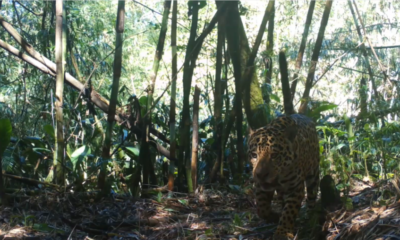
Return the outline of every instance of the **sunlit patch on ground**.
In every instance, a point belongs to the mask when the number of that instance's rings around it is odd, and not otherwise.
[[[194,195],[177,194],[169,199],[166,194],[156,196],[152,198],[135,200],[121,197],[99,201],[94,201],[90,195],[61,197],[50,194],[46,197],[32,197],[14,202],[13,208],[5,208],[1,210],[0,217],[1,224],[0,236],[4,239],[21,239],[25,236],[31,239],[85,239],[250,239],[267,239],[273,234],[276,224],[268,224],[258,218],[251,190],[233,194],[229,189],[212,190],[208,189]],[[353,188],[349,195],[352,202],[351,207],[347,206],[339,210],[327,213],[324,225],[324,239],[332,240],[338,238],[347,240],[354,239],[400,239],[400,207],[399,194],[390,180],[380,184],[370,185],[361,182],[352,184],[359,187]],[[296,232],[301,232],[308,227],[303,224],[297,224]],[[279,211],[279,201],[274,203],[275,210]],[[307,239],[316,239],[311,234]],[[297,239],[306,240],[298,237]]]

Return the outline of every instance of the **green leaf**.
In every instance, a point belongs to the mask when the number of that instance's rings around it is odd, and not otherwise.
[[[87,155],[91,154],[91,149],[85,145],[75,150],[71,155],[71,161],[73,165],[73,169],[75,170],[77,165],[80,164]]]
[[[163,210],[170,212],[179,212],[175,210],[170,208],[166,208]]]
[[[234,224],[240,227],[241,225],[242,227],[243,223],[238,214],[235,214],[234,217]]]
[[[270,94],[270,98],[276,101],[276,102],[280,102],[280,98],[276,95],[272,93]]]
[[[205,230],[205,234],[208,236],[213,235],[213,231],[212,228],[207,229]]]
[[[186,206],[188,205],[188,200],[186,199],[179,199],[178,201],[182,204]]]
[[[339,184],[335,187],[340,191],[342,191],[345,187],[346,186],[342,183]]]
[[[163,196],[161,192],[158,192],[157,197],[157,202],[161,203],[162,201],[162,196]]]
[[[322,144],[320,147],[320,154],[322,154],[324,150],[324,146]]]
[[[351,136],[353,137],[349,137],[348,140],[349,141],[354,141],[356,138],[356,136]]]
[[[11,123],[9,119],[0,119],[0,157],[2,156],[8,145],[10,141],[12,133],[12,127]]]
[[[139,99],[139,103],[142,108],[147,106],[147,96],[143,96]]]
[[[140,150],[136,147],[124,147],[124,149],[130,152],[136,156],[139,156]]]
[[[65,233],[63,231],[55,229],[44,223],[39,224],[35,223],[33,226],[33,230],[34,229],[40,232],[45,232],[49,233],[52,232],[57,231],[61,233]]]
[[[32,148],[33,151],[39,153],[41,153],[41,151],[46,152],[47,152],[51,153],[52,151],[48,149],[44,148]]]
[[[350,198],[346,198],[344,201],[344,203],[346,210],[350,211],[353,210],[353,206],[352,199]]]
[[[322,105],[316,108],[312,111],[310,115],[313,116],[318,116],[321,112],[329,110],[335,109],[338,105],[330,103],[324,105]]]
[[[205,143],[210,146],[215,142],[215,139],[214,138],[210,138],[206,140]]]
[[[43,128],[43,129],[45,132],[46,133],[51,137],[54,139],[55,139],[55,131],[52,125],[45,125]]]
[[[335,146],[331,149],[332,151],[335,150],[339,150],[343,147],[347,145],[343,143],[341,143]]]

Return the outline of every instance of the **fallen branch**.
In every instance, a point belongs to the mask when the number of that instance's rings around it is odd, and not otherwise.
[[[41,184],[45,185],[59,189],[61,187],[58,185],[54,184],[37,180],[23,177],[18,176],[9,174],[3,173],[3,177],[5,177],[17,180],[25,183],[28,184],[32,185],[33,184],[38,185],[36,184]]]

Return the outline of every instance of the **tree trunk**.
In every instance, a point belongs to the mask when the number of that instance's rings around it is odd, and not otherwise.
[[[358,114],[358,118],[362,118],[366,116],[368,114],[367,105],[367,90],[368,88],[366,84],[366,80],[362,77],[360,81],[359,91],[360,105],[360,113]]]
[[[259,86],[257,74],[254,74],[255,68],[253,63],[262,39],[262,35],[261,30],[265,31],[266,24],[271,15],[273,8],[273,3],[270,2],[267,6],[253,50],[250,50],[246,34],[238,10],[232,10],[228,12],[226,22],[233,23],[237,20],[236,29],[232,23],[226,26],[229,53],[232,59],[232,62],[235,67],[235,62],[233,59],[239,57],[241,65],[247,67],[241,69],[241,73],[243,81],[242,85],[244,90],[244,101],[247,119],[251,128],[254,129],[260,128],[266,124],[268,117],[267,111],[263,107],[259,107],[263,105],[263,98],[260,86]],[[240,48],[233,48],[232,46],[233,42],[231,41],[239,41]],[[237,2],[227,2],[234,8]]]
[[[285,53],[282,51],[280,51],[279,56],[279,65],[281,77],[282,90],[284,101],[284,112],[286,115],[290,115],[295,113],[291,96],[289,81],[288,69],[287,64]]]
[[[151,83],[148,89],[148,94],[146,110],[147,112],[144,118],[143,125],[143,129],[145,129],[145,135],[142,136],[141,143],[142,147],[149,147],[149,145],[144,143],[145,141],[148,142],[149,138],[149,131],[151,123],[151,111],[153,103],[153,98],[156,81],[160,63],[162,56],[164,48],[165,38],[167,30],[168,24],[168,18],[170,10],[171,5],[171,1],[165,0],[164,3],[164,7],[163,16],[162,20],[160,33],[157,46],[152,69]],[[146,156],[141,153],[139,157],[139,161],[143,166],[143,185],[148,187],[149,181],[149,177],[155,174],[151,172],[154,167],[150,166],[151,162],[150,160],[150,156]],[[155,179],[150,183],[155,185],[158,183],[153,182]],[[143,152],[149,152],[147,150]]]
[[[174,158],[176,157],[176,130],[175,126],[176,122],[176,113],[175,115],[176,107],[176,91],[177,69],[177,48],[176,44],[177,22],[177,4],[178,4],[177,0],[173,0],[172,18],[171,25],[171,38],[172,60],[172,81],[171,88],[170,111],[170,142],[171,140],[170,147],[170,156]],[[174,185],[174,180],[175,162],[171,160],[169,166],[168,185],[168,189],[170,192],[173,191]]]
[[[12,125],[9,119],[0,119],[0,195],[1,201],[3,208],[9,204],[6,193],[5,192],[5,188],[3,180],[3,171],[2,166],[3,168],[2,158],[3,154],[8,146],[11,139],[12,131]]]
[[[198,5],[198,1],[191,1],[189,5],[189,11],[192,15],[192,23],[190,31],[190,34],[186,50],[185,60],[184,64],[183,81],[183,103],[182,116],[180,124],[180,136],[181,146],[179,150],[179,157],[178,155],[179,166],[178,173],[179,189],[182,189],[182,181],[185,163],[189,160],[189,151],[190,147],[189,143],[190,139],[190,111],[189,100],[192,80],[193,74],[194,69],[197,58],[192,55],[195,47],[195,41],[197,32],[198,18],[198,13],[199,9]]]
[[[304,53],[306,47],[306,43],[311,23],[316,1],[310,1],[310,3],[307,15],[303,33],[301,42],[295,65],[295,70],[292,81],[291,88],[291,95],[292,101],[294,100],[296,89],[297,84],[299,76],[299,72],[302,66],[303,59]]]
[[[235,85],[236,90],[234,106],[236,114],[236,120],[238,160],[238,166],[237,175],[240,181],[243,170],[243,156],[244,158],[242,123],[243,123],[242,104],[242,95],[244,92],[244,103],[248,122],[251,128],[255,129],[265,124],[265,121],[261,124],[255,116],[260,117],[260,115],[256,115],[259,108],[258,105],[263,103],[262,95],[258,83],[256,75],[254,72],[254,62],[266,27],[267,21],[271,18],[271,14],[273,10],[274,1],[270,1],[266,9],[255,43],[251,52],[248,46],[247,39],[244,40],[245,34],[238,11],[237,2],[230,2],[231,8],[227,17],[227,22],[229,22],[229,28],[227,24],[227,34],[228,46],[234,69]],[[254,105],[253,96],[257,90],[259,94],[256,102],[258,102],[257,107]],[[243,55],[244,51],[249,58],[243,59]],[[246,68],[242,70],[243,63],[245,63]],[[265,110],[263,116],[266,118]],[[243,30],[241,35],[241,30]]]
[[[196,84],[194,95],[193,112],[193,125],[192,130],[193,128],[192,139],[192,149],[191,170],[191,174],[192,188],[189,187],[189,193],[190,193],[194,192],[192,191],[197,188],[197,171],[198,151],[199,129],[199,102],[200,90]],[[188,186],[190,186],[189,182],[188,181]]]
[[[305,88],[302,98],[301,104],[298,112],[302,114],[305,114],[307,109],[307,104],[308,106],[310,92],[312,87],[319,55],[322,44],[327,23],[328,23],[330,13],[332,5],[333,0],[327,0],[325,6],[324,12],[322,18],[320,27],[315,45],[311,59],[311,62],[307,77]]]
[[[4,183],[3,178],[2,159],[2,155],[0,155],[0,192],[1,204],[4,208],[4,206],[8,206],[8,202],[7,195],[6,195]]]
[[[220,16],[218,23],[218,33],[216,55],[216,68],[215,79],[214,102],[214,119],[215,121],[214,126],[214,130],[215,148],[214,149],[216,153],[216,160],[214,164],[216,169],[214,175],[216,174],[216,170],[221,166],[223,150],[222,152],[222,139],[223,123],[222,118],[223,100],[223,96],[224,88],[222,78],[221,80],[223,53],[223,48],[225,44],[225,16]],[[224,79],[226,82],[226,74]],[[218,2],[215,3],[218,4]]]
[[[56,141],[55,145],[53,165],[54,165],[54,173],[53,177],[57,185],[64,185],[64,151],[64,142],[63,129],[64,125],[63,118],[63,101],[64,79],[65,68],[64,61],[65,63],[66,35],[65,24],[63,4],[63,0],[56,0],[56,37],[55,41],[56,71],[56,87],[55,94],[56,100],[55,104],[56,120],[55,137]],[[51,174],[48,176],[51,178]],[[53,179],[46,179],[51,180]]]
[[[266,73],[265,76],[266,91],[264,97],[264,101],[267,106],[269,106],[270,102],[270,96],[272,88],[271,87],[273,64],[272,58],[274,54],[273,50],[274,42],[274,35],[273,37],[274,31],[274,27],[275,9],[275,5],[273,2],[273,8],[270,19],[269,18],[268,25],[268,31],[266,49],[266,55],[264,60],[265,68]]]
[[[234,104],[231,115],[235,115],[236,119],[237,145],[238,162],[237,173],[238,180],[240,182],[243,168],[243,162],[242,158],[243,150],[243,141],[242,124],[243,120],[242,107],[242,86],[241,82],[242,72],[242,64],[243,62],[240,55],[241,55],[243,46],[240,43],[240,37],[238,30],[240,24],[238,16],[238,2],[228,2],[231,4],[230,9],[226,22],[231,23],[226,25],[227,29],[227,39],[229,52],[232,62],[234,71],[235,83],[235,95]],[[223,169],[222,161],[220,168]],[[233,116],[231,116],[231,120],[233,120]],[[229,122],[233,125],[233,121]],[[221,174],[223,174],[222,170],[221,169]],[[221,175],[222,179],[223,175]]]
[[[119,82],[121,74],[122,62],[122,53],[123,37],[124,27],[125,5],[125,1],[119,1],[118,6],[116,24],[116,49],[114,54],[113,77],[113,81],[110,100],[107,119],[107,124],[105,140],[103,144],[102,155],[100,166],[100,171],[97,183],[103,194],[109,193],[111,186],[108,184],[106,184],[106,176],[107,164],[110,158],[110,152],[112,141],[112,132],[113,126],[115,119],[117,99],[118,95],[119,87]]]
[[[359,37],[359,41],[362,43],[360,47],[361,50],[363,55],[365,64],[367,68],[374,94],[375,98],[375,102],[379,103],[379,102],[381,98],[377,90],[376,84],[374,79],[374,75],[369,61],[368,58],[368,54],[365,46],[364,41],[363,35],[362,35],[360,26],[358,22],[355,10],[350,0],[348,0],[348,3],[357,31]],[[382,125],[384,126],[384,116],[381,116]],[[354,1],[354,7],[357,9],[356,3]],[[360,20],[361,22],[361,17]]]

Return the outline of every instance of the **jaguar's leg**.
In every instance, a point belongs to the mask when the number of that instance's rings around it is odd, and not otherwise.
[[[277,229],[274,235],[273,240],[287,239],[293,239],[293,235],[294,225],[295,221],[300,209],[302,201],[304,197],[304,183],[302,180],[298,185],[291,189],[286,192],[284,196],[284,201],[285,205],[282,212]]]
[[[307,198],[307,206],[308,210],[312,209],[314,208],[318,192],[319,180],[319,167],[318,167],[306,178]]]
[[[270,220],[271,210],[271,204],[274,192],[275,191],[263,191],[259,188],[257,188],[256,191],[256,200],[258,216],[263,219],[266,220]]]
[[[277,198],[279,202],[280,200],[281,208],[282,210],[284,207],[284,192],[280,190],[277,189],[276,191],[277,193]]]

